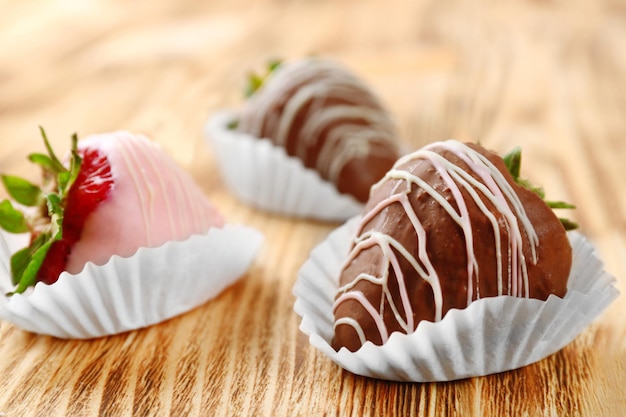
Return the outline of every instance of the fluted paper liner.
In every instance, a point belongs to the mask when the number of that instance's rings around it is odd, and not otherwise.
[[[157,248],[141,248],[132,256],[125,258],[114,256],[105,265],[99,266],[89,262],[79,274],[62,273],[56,283],[49,285],[40,282],[33,288],[24,293],[11,296],[0,296],[0,319],[8,321],[23,329],[36,333],[71,339],[95,338],[150,326],[188,311],[215,297],[244,274],[254,259],[263,239],[260,232],[245,226],[227,224],[222,228],[211,228],[205,235],[195,235],[183,241],[170,241]],[[5,293],[11,289],[8,257],[16,248],[0,236],[0,289]]]
[[[421,382],[453,380],[496,373],[522,367],[543,359],[567,345],[620,294],[614,286],[615,279],[605,271],[591,244],[578,232],[567,233],[573,249],[573,263],[566,296],[562,298],[551,295],[546,301],[505,296],[486,298],[472,302],[467,308],[450,310],[439,323],[422,321],[411,335],[394,332],[383,346],[379,346],[367,341],[356,353],[343,348],[337,352],[331,347],[334,318],[332,308],[337,289],[341,265],[348,253],[351,240],[359,219],[353,219],[334,231],[312,251],[310,257],[301,268],[293,291],[296,297],[295,312],[302,317],[300,328],[309,338],[311,344],[344,369],[359,375],[388,380]]]
[[[256,138],[227,127],[236,119],[236,112],[224,110],[211,116],[205,127],[205,135],[215,151],[219,169],[229,189],[243,202],[267,211],[291,216],[329,221],[343,221],[361,212],[363,205],[350,195],[339,193],[333,184],[325,180],[314,170],[305,167],[298,158],[288,156],[283,148],[275,145],[268,139]]]

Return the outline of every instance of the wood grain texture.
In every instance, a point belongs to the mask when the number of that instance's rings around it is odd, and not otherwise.
[[[433,0],[384,2],[339,0],[304,1],[266,0],[217,2],[156,0],[151,2],[0,0],[0,171],[36,178],[23,155],[41,148],[36,125],[45,126],[55,147],[63,150],[71,133],[85,134],[123,129],[144,133],[160,143],[195,179],[231,221],[249,224],[267,235],[262,252],[244,278],[211,302],[187,314],[146,329],[92,341],[67,341],[29,334],[4,322],[0,323],[0,416],[252,415],[301,416],[341,415],[456,416],[622,416],[626,410],[626,307],[622,296],[572,344],[541,362],[515,371],[447,383],[393,383],[358,377],[340,369],[311,347],[299,331],[291,291],[298,269],[309,253],[336,225],[273,216],[242,205],[226,189],[216,169],[212,152],[202,137],[203,125],[211,111],[240,104],[244,76],[272,57],[296,58],[313,53],[341,60],[372,85],[389,107],[408,146],[414,149],[430,141],[451,138],[478,141],[502,153],[519,144],[524,148],[524,174],[545,187],[550,197],[575,202],[578,207],[572,215],[597,248],[622,293],[626,291],[626,7],[624,0],[506,1]]]

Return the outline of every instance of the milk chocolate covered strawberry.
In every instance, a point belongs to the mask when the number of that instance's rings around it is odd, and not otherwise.
[[[125,257],[132,256],[140,247],[156,247],[172,240],[183,240],[195,234],[205,234],[211,227],[224,225],[222,217],[208,201],[189,175],[180,169],[159,147],[144,136],[123,132],[90,136],[80,141],[73,137],[71,152],[67,158],[61,159],[53,152],[42,128],[47,154],[32,154],[28,158],[43,169],[43,184],[37,185],[13,176],[4,175],[2,179],[12,199],[19,204],[34,209],[28,214],[22,214],[8,199],[0,203],[0,226],[11,233],[29,232],[31,237],[29,246],[15,253],[11,259],[11,275],[18,294],[39,281],[50,284],[55,282],[63,271],[75,274],[80,272],[88,261],[101,266],[114,255]]]
[[[249,91],[251,96],[242,110],[237,123],[237,130],[255,137],[269,139],[276,145],[284,148],[288,155],[301,159],[305,167],[316,170],[322,178],[334,184],[341,193],[347,193],[363,203],[367,200],[371,186],[383,176],[399,156],[395,130],[388,114],[379,100],[367,86],[347,69],[333,61],[317,58],[309,58],[289,63],[275,63],[270,66],[270,73],[265,77],[252,77]]]
[[[353,246],[342,268],[337,296],[334,307],[335,325],[334,347],[356,351],[368,340],[377,345],[385,344],[393,332],[411,334],[422,320],[438,322],[452,309],[465,309],[475,300],[506,295],[516,297],[545,300],[552,294],[561,297],[565,295],[572,261],[572,250],[566,234],[566,227],[572,226],[571,222],[560,221],[552,211],[552,207],[569,208],[569,204],[545,202],[542,189],[534,187],[519,177],[520,153],[516,152],[503,159],[477,145],[448,141],[432,144],[400,159],[373,189],[355,236]]]

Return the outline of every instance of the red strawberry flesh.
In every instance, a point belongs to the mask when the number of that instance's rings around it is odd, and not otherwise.
[[[114,182],[107,157],[97,149],[85,149],[79,153],[83,159],[79,173],[68,193],[66,201],[64,202],[63,235],[62,239],[53,243],[37,275],[37,280],[49,284],[56,282],[59,276],[64,270],[73,245],[79,240],[86,220],[99,204],[107,199]]]

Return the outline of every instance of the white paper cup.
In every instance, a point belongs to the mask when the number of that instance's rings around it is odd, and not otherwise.
[[[49,285],[40,282],[24,293],[11,296],[0,296],[0,319],[8,321],[27,331],[69,339],[89,339],[134,330],[158,323],[188,311],[215,297],[244,274],[254,259],[263,240],[262,233],[248,227],[228,224],[221,228],[212,227],[205,235],[195,235],[184,241],[170,241],[157,248],[140,248],[133,256],[125,258],[114,256],[105,265],[97,266],[89,262],[79,274],[62,273],[56,283]],[[7,253],[19,248],[13,247],[0,236],[0,288],[4,294],[11,289]]]
[[[342,347],[338,352],[331,347],[334,318],[332,308],[337,289],[341,265],[348,253],[351,241],[359,219],[354,218],[334,231],[310,253],[310,257],[301,268],[293,291],[296,298],[294,310],[302,318],[300,328],[309,338],[311,344],[344,369],[359,375],[387,380],[420,382],[447,381],[496,373],[522,367],[543,359],[567,345],[620,294],[614,285],[615,279],[605,271],[592,246],[579,232],[567,233],[573,249],[573,264],[568,283],[568,291],[563,299],[552,295],[545,301],[505,296],[486,298],[472,302],[467,308],[450,310],[439,323],[422,321],[412,334],[393,333],[382,347],[367,341],[356,353]]]
[[[344,221],[362,211],[363,205],[350,195],[339,193],[333,184],[322,179],[316,171],[305,167],[299,159],[288,156],[283,148],[275,145],[268,139],[260,139],[236,131],[228,127],[237,117],[235,111],[221,111],[212,115],[205,126],[205,135],[215,151],[219,169],[229,189],[242,201],[253,206],[267,211],[290,216],[328,221]]]

